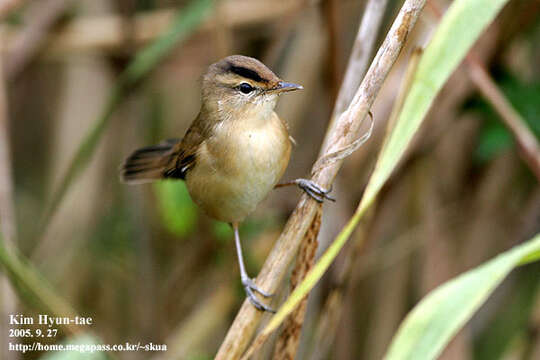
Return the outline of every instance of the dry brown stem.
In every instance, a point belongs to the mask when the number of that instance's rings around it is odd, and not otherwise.
[[[355,93],[368,67],[374,48],[385,11],[388,0],[371,0],[367,2],[353,47],[351,53],[339,94],[334,108],[333,115],[334,118],[338,116],[345,111],[350,104]]]
[[[468,69],[473,82],[484,97],[493,107],[500,116],[502,121],[514,137],[518,146],[520,155],[540,183],[540,146],[537,139],[532,133],[521,116],[512,105],[497,86],[484,67],[470,54],[467,58]]]
[[[387,5],[387,0],[369,0],[366,5],[358,31],[352,48],[343,82],[339,91],[327,131],[330,132],[334,125],[337,118],[349,107],[354,96],[367,69],[372,55],[377,37]],[[327,166],[330,158],[337,159],[337,154],[330,155],[327,149],[329,137],[326,137],[321,148],[321,154],[326,153],[326,158],[322,156],[314,167],[314,171],[318,171],[318,166]],[[356,145],[349,146],[350,152],[345,149],[340,150],[341,156],[347,157],[365,142],[370,137],[373,125],[373,118],[372,122],[366,137],[358,139]]]
[[[6,93],[6,85],[4,79],[2,58],[0,55],[0,227],[4,241],[9,245],[15,242],[16,234],[16,226],[15,213],[13,199],[13,184],[11,160],[10,148],[8,111],[8,107]],[[0,41],[2,41],[2,35],[0,32]]]
[[[297,351],[307,306],[307,295],[295,311],[288,317],[284,323],[282,332],[278,338],[274,350],[273,359],[278,360],[286,359],[290,360],[294,359]],[[303,280],[309,270],[313,267],[315,260],[315,254],[318,246],[317,239],[321,223],[322,208],[317,213],[302,242],[296,262],[295,268],[293,270],[291,278],[291,292]]]
[[[340,21],[338,11],[338,0],[327,0],[322,3],[326,26],[326,30],[328,34],[327,46],[328,66],[328,72],[329,78],[331,99],[333,103],[336,101],[340,87],[340,72],[339,65],[341,38],[339,35],[339,29]]]
[[[356,140],[363,120],[367,114],[392,66],[397,58],[425,3],[425,0],[406,0],[378,52],[358,90],[349,109],[337,119],[335,125],[326,135],[328,146],[326,153],[331,153],[347,146]],[[289,219],[282,233],[267,259],[257,279],[257,284],[267,291],[275,292],[285,274],[287,268],[296,253],[304,235],[311,224],[319,205],[313,200],[304,194]],[[219,350],[216,359],[235,359],[239,358],[250,340],[262,316],[249,302],[245,301]],[[317,172],[312,179],[323,187],[330,187],[342,164],[340,160]]]

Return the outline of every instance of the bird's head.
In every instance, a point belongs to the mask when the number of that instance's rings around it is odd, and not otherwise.
[[[302,89],[301,85],[286,82],[282,80],[260,61],[254,58],[238,55],[232,55],[212,64],[203,78],[202,85],[202,101],[203,109],[212,113],[216,114],[224,120],[231,117],[238,118],[244,116],[248,117],[255,115],[263,117],[270,113],[274,110],[278,96],[282,93]]]

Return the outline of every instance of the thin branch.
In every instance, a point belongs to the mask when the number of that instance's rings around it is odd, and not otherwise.
[[[426,0],[406,0],[369,69],[356,94],[349,109],[337,119],[334,127],[327,132],[328,146],[326,153],[331,153],[347,146],[356,140],[364,118],[367,114],[391,68],[398,56],[424,5]],[[275,292],[286,272],[287,268],[297,251],[303,237],[312,222],[319,205],[313,200],[304,194],[288,221],[282,233],[267,259],[257,279],[257,284],[268,292]],[[245,301],[218,352],[216,359],[237,359],[243,352],[254,333],[262,314],[251,305],[249,301]],[[342,164],[343,159],[319,170],[312,179],[320,185],[329,188]]]
[[[339,23],[340,25],[338,10],[338,0],[327,0],[322,3],[323,7],[323,11],[325,18],[326,26],[326,30],[328,33],[327,47],[328,55],[328,73],[330,80],[330,91],[332,103],[336,101],[340,87],[340,71],[339,67],[340,63],[340,52],[341,38],[339,35]]]
[[[486,70],[476,59],[471,53],[466,59],[469,73],[473,82],[484,97],[493,107],[499,115],[503,123],[511,133],[515,139],[521,156],[523,160],[534,174],[540,183],[540,146],[537,139],[528,127],[524,120],[508,100],[497,86]]]
[[[350,106],[352,100],[369,65],[369,61],[371,58],[387,5],[387,0],[369,0],[366,5],[354,44],[349,59],[346,72],[337,98],[327,132],[330,132],[332,128],[335,124],[335,120]],[[357,139],[355,144],[339,150],[331,154],[326,152],[326,156],[321,157],[313,167],[317,172],[319,166],[327,166],[329,163],[338,159],[338,155],[344,158],[348,156],[359,148],[363,143],[369,139],[374,125],[373,118],[371,118],[371,123],[368,132],[361,138]],[[321,154],[327,150],[327,147],[329,138],[325,138],[321,150]]]
[[[382,21],[384,15],[388,0],[369,0],[366,5],[354,44],[351,53],[342,85],[339,92],[334,109],[332,118],[335,119],[348,108],[357,89],[369,65]],[[332,120],[329,129],[333,126],[334,120]]]

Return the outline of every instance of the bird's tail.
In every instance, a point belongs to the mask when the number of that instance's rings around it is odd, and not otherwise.
[[[120,176],[122,181],[129,184],[137,184],[149,182],[163,178],[174,159],[175,155],[174,149],[176,144],[182,140],[178,139],[168,139],[156,145],[141,148],[133,152],[125,161],[121,167]]]

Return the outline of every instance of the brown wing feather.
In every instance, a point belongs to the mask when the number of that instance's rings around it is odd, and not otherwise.
[[[203,130],[200,124],[199,118],[197,118],[190,127],[182,140],[178,139],[170,139],[155,145],[142,148],[135,151],[126,159],[121,169],[121,178],[123,182],[137,184],[165,178],[170,178],[185,179],[186,173],[195,165],[196,159],[196,153],[198,148],[204,139]]]
[[[196,154],[200,144],[204,141],[203,129],[200,125],[201,123],[198,117],[192,124],[186,133],[182,141],[175,146],[173,153],[172,160],[168,165],[164,173],[164,178],[178,178],[185,179],[186,173],[196,164]]]

